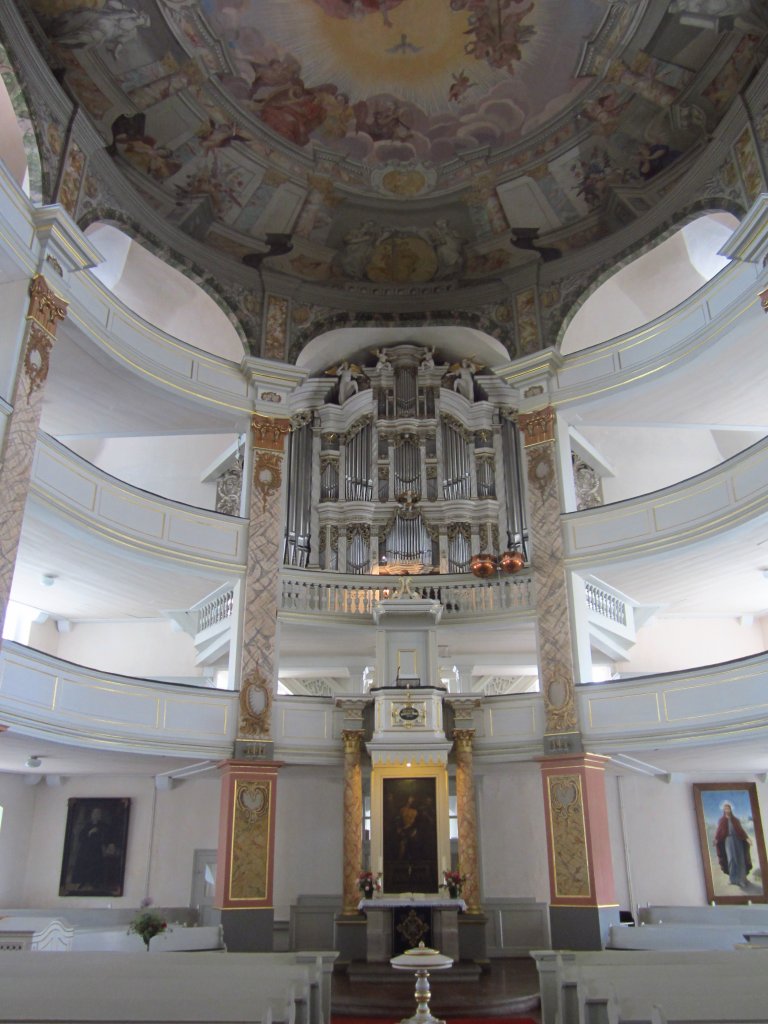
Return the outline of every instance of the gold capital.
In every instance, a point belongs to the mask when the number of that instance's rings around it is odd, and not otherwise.
[[[68,304],[59,298],[50,287],[43,275],[37,274],[32,278],[29,289],[30,301],[27,319],[32,320],[50,335],[55,338],[58,322],[66,317]]]
[[[252,447],[259,451],[282,452],[285,436],[291,431],[291,421],[287,418],[270,417],[261,415],[253,415],[251,419],[251,427]]]
[[[520,413],[518,420],[518,424],[525,437],[524,444],[525,448],[538,444],[555,441],[555,409],[551,406],[547,407],[530,413]]]

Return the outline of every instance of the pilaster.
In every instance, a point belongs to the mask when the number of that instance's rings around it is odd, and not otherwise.
[[[605,767],[610,759],[601,755],[586,753],[542,760],[541,767],[545,806],[550,878],[550,917],[553,948],[600,949],[604,944],[609,925],[619,921],[612,866],[605,787]]]
[[[0,515],[2,522],[0,533],[0,629],[4,621],[11,589],[42,408],[44,388],[49,372],[50,357],[59,323],[66,317],[67,303],[57,296],[42,274],[36,274],[30,283],[25,335],[12,400],[12,411],[7,422],[0,469]]]
[[[222,778],[216,892],[216,906],[221,908],[225,942],[232,952],[272,950],[275,819],[278,762],[230,760],[222,763]]]
[[[479,864],[476,804],[474,786],[473,761],[473,747],[474,729],[455,729],[453,733],[456,764],[456,788],[457,802],[459,869],[466,877],[462,892],[469,913],[481,913],[479,878]]]
[[[282,504],[282,479],[285,437],[291,428],[289,419],[253,415],[251,425],[252,467],[249,506],[249,534],[244,597],[239,720],[235,752],[237,757],[253,757],[269,760],[272,754],[271,710],[277,672],[276,657],[277,605],[283,529]]]
[[[523,435],[529,487],[529,529],[533,554],[535,600],[537,612],[540,687],[544,697],[546,714],[544,749],[547,754],[581,751],[581,744],[574,689],[574,673],[569,606],[560,518],[561,498],[557,469],[555,439],[555,409],[550,406],[519,416],[519,425]]]

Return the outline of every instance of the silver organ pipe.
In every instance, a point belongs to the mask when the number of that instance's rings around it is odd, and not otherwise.
[[[524,554],[528,557],[528,536],[524,496],[520,433],[516,423],[503,416],[501,433],[504,470],[504,487],[507,517],[507,529],[513,544],[520,546]]]
[[[444,463],[443,468],[444,496],[446,500],[470,498],[470,482],[471,462],[468,444],[460,430],[451,423],[443,422],[442,427],[443,453]]]
[[[308,421],[292,431],[289,438],[288,455],[287,513],[284,546],[284,563],[293,566],[303,567],[308,564],[310,549],[311,486],[312,474],[312,427]]]
[[[471,549],[469,536],[470,532],[469,524],[456,524],[456,529],[449,534],[448,545],[448,571],[452,573],[468,572],[471,556]]]
[[[396,417],[416,417],[417,395],[417,378],[412,368],[408,367],[397,368],[395,382],[396,404]]]
[[[373,487],[371,467],[372,463],[372,424],[368,421],[348,439],[346,445],[346,483],[345,496],[347,501],[371,501],[373,497]]]
[[[395,519],[386,537],[384,552],[389,562],[417,562],[428,566],[432,564],[433,558],[432,541],[421,515],[411,516],[402,516],[398,514]]]
[[[396,495],[408,490],[420,493],[421,469],[420,446],[412,441],[406,440],[394,448],[394,494]]]

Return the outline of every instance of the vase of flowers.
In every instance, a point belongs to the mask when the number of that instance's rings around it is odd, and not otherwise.
[[[139,935],[148,950],[151,938],[166,930],[168,925],[166,920],[158,911],[148,909],[151,905],[153,900],[149,897],[145,897],[140,904],[140,911],[129,924],[128,933],[134,933]]]
[[[446,889],[450,898],[455,899],[461,895],[463,884],[467,881],[467,876],[462,874],[458,870],[454,871],[444,871],[444,881],[439,887]]]
[[[370,871],[362,871],[358,877],[358,888],[363,894],[365,899],[372,899],[374,892],[381,889],[380,879],[380,875],[374,873]]]

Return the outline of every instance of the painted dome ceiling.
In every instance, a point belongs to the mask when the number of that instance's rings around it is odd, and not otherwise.
[[[147,201],[168,220],[235,259],[258,264],[272,241],[271,268],[308,281],[331,285],[432,284],[481,281],[530,261],[554,259],[601,237],[647,211],[705,143],[754,66],[768,26],[759,0],[307,0],[27,0],[50,45],[49,58],[95,123],[114,159]]]

